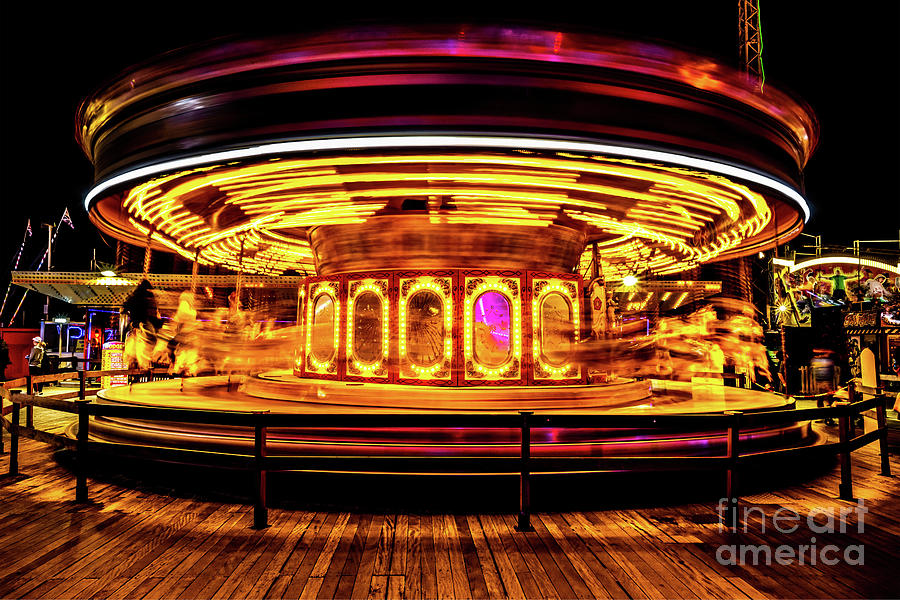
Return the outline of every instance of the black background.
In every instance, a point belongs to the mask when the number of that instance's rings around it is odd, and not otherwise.
[[[169,5],[162,3],[80,4],[74,8],[39,2],[7,4],[2,11],[2,105],[3,173],[0,191],[0,293],[7,291],[7,272],[23,238],[26,220],[30,218],[34,235],[28,241],[19,269],[33,269],[48,237],[41,223],[57,222],[67,206],[76,229],[62,228],[54,252],[54,270],[87,270],[95,248],[100,260],[113,262],[115,241],[101,237],[88,220],[81,203],[92,182],[92,167],[74,141],[74,115],[81,101],[105,81],[138,62],[179,46],[234,33],[302,32],[327,26],[398,21],[492,22],[586,29],[667,42],[738,65],[737,0],[611,3],[598,0],[590,3],[550,3],[525,10],[525,4],[431,5],[415,9],[387,4],[238,3]],[[822,235],[826,244],[849,245],[855,240],[897,239],[900,234],[900,117],[900,47],[900,11],[896,2],[862,3],[833,3],[763,0],[760,4],[766,84],[797,94],[812,106],[821,124],[821,140],[805,171],[805,193],[814,212],[804,231]]]

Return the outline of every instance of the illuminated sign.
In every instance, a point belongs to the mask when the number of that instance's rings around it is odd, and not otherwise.
[[[116,341],[111,341],[103,344],[101,366],[103,370],[123,369],[127,368],[124,357],[124,342]],[[101,387],[106,388],[128,384],[127,375],[101,376]]]

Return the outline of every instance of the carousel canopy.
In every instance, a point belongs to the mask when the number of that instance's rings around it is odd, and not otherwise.
[[[85,100],[78,114],[78,139],[95,168],[95,183],[84,202],[91,219],[101,230],[129,243],[175,252],[191,260],[264,274],[314,269],[321,274],[384,268],[441,256],[445,267],[521,266],[521,259],[547,254],[529,240],[562,239],[565,251],[549,265],[525,265],[562,272],[574,271],[584,248],[596,244],[608,278],[633,272],[674,273],[708,261],[747,255],[796,236],[809,215],[799,176],[818,138],[818,125],[807,104],[768,85],[764,95],[743,73],[702,56],[641,42],[554,31],[502,27],[433,25],[414,28],[388,27],[261,39],[232,39],[180,50],[135,68]],[[479,264],[455,248],[487,248]],[[401,239],[387,238],[384,231],[401,232]]]

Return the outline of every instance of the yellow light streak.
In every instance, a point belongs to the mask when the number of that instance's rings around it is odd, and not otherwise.
[[[547,226],[562,212],[605,238],[598,243],[610,265],[629,256],[674,271],[712,258],[759,234],[773,217],[763,196],[722,176],[628,159],[560,153],[548,156],[531,153],[496,154],[451,152],[391,156],[352,155],[301,159],[287,158],[248,165],[214,165],[162,176],[127,190],[121,206],[129,213],[129,224],[143,234],[151,230],[160,234],[169,248],[193,256],[199,251],[203,261],[218,260],[227,252],[221,242],[253,232],[267,249],[258,259],[248,259],[248,268],[311,268],[311,252],[305,239],[274,233],[278,231],[327,224],[362,223],[397,197],[444,197],[443,207],[430,207],[428,214],[432,222],[500,225]],[[691,235],[713,222],[724,224],[704,245],[696,246]],[[609,183],[609,177],[647,182],[641,190]],[[203,194],[204,202],[184,203],[193,194]],[[229,226],[217,225],[221,213]],[[634,247],[621,246],[628,240]]]

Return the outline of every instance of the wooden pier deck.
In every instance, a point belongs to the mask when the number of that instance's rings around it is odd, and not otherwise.
[[[752,507],[746,532],[731,533],[719,527],[714,491],[700,500],[677,488],[679,479],[641,479],[646,501],[637,504],[617,480],[587,479],[574,484],[535,480],[535,532],[516,532],[515,481],[424,485],[405,483],[400,509],[368,502],[385,494],[388,480],[311,478],[270,482],[281,490],[269,511],[269,529],[252,530],[252,505],[240,498],[214,497],[173,488],[172,494],[154,484],[126,482],[100,474],[90,480],[90,504],[74,503],[74,478],[45,445],[23,438],[20,449],[20,476],[7,476],[8,453],[0,459],[0,591],[1,598],[601,598],[886,598],[900,596],[900,582],[894,571],[900,542],[900,487],[897,479],[880,476],[875,444],[853,454],[855,493],[867,510],[861,527],[853,503],[837,499],[839,472],[834,463],[763,492],[750,480],[741,506]],[[791,564],[765,564],[764,556],[735,565],[720,565],[716,553],[727,558],[727,546],[793,550]],[[773,525],[774,514],[788,508],[801,516],[796,531],[781,534]],[[830,512],[846,525],[845,532],[821,533]],[[890,457],[894,474],[900,473],[900,460]],[[339,491],[324,496],[319,494],[325,486]],[[685,476],[683,487],[700,486]],[[804,565],[796,556],[805,545]],[[429,506],[429,495],[442,500]],[[810,545],[817,561],[810,565]]]

